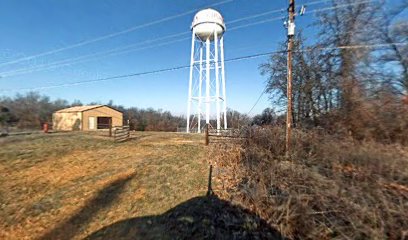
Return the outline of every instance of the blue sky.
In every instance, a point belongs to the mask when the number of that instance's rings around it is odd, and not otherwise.
[[[28,0],[24,1],[4,0],[0,2],[0,74],[18,69],[34,68],[42,65],[108,50],[190,30],[190,26],[194,13],[114,37],[75,48],[13,64],[1,65],[3,63],[49,51],[117,32],[135,26],[196,9],[202,8],[221,1],[209,0],[86,0]],[[170,44],[113,56],[107,56],[62,67],[12,76],[4,76],[0,78],[0,89],[32,88],[132,73],[141,72],[190,64],[191,39],[179,40],[192,36],[187,34],[167,41],[181,40]],[[53,99],[61,98],[71,101],[77,99],[85,103],[94,102],[107,103],[110,99],[116,104],[145,108],[150,107],[168,110],[178,115],[185,114],[188,88],[189,69],[81,85],[40,90],[39,92],[49,96]],[[227,31],[225,35],[225,55],[226,59],[276,50],[278,43],[285,40],[286,32],[280,20],[259,24],[228,32],[229,28],[286,15],[284,11],[229,25],[229,21],[272,10],[286,8],[287,0],[235,0],[215,7],[223,15],[227,25]],[[266,57],[242,61],[226,63],[226,74],[228,103],[229,107],[244,113],[248,112],[259,96],[265,86],[265,77],[261,76],[258,69],[259,64],[266,61]],[[313,30],[309,25],[314,19],[313,14],[297,18],[297,28],[306,29],[308,40],[313,40]],[[265,107],[273,107],[265,95],[254,109],[252,114],[260,113]],[[310,6],[309,10],[330,6],[325,3]],[[0,92],[1,96],[14,96],[16,91]],[[306,4],[316,0],[299,0],[297,5]],[[165,40],[150,45],[165,44]]]

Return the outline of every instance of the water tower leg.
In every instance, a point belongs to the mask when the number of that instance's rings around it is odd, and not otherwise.
[[[201,133],[201,122],[202,104],[202,85],[203,75],[202,77],[203,69],[202,65],[203,61],[203,42],[200,42],[200,56],[199,65],[200,63],[199,70],[199,91],[198,108],[198,112],[197,110],[198,118],[198,133]]]
[[[206,123],[209,124],[210,122],[210,40],[208,37],[206,40]]]
[[[215,53],[214,55],[215,69],[216,87],[216,108],[217,126],[217,130],[219,130],[221,129],[221,125],[220,120],[221,122],[220,109],[220,90],[219,73],[218,46],[218,38],[217,33],[218,32],[214,31],[214,49]]]
[[[195,32],[193,29],[192,34],[191,53],[190,69],[189,82],[189,88],[187,106],[187,115],[186,132],[189,133],[190,131],[190,118],[191,112],[192,94],[192,83],[193,77],[194,59],[194,53],[195,45],[194,47],[195,41]]]
[[[224,121],[224,129],[226,129],[228,128],[227,123],[227,105],[226,86],[225,77],[224,52],[224,44],[223,35],[220,39],[221,60],[221,66],[222,84],[222,88],[223,94],[222,92],[223,98],[223,103]]]

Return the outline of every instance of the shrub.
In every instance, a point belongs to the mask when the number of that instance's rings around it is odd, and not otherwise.
[[[223,198],[228,199],[253,211],[288,238],[295,239],[404,239],[408,237],[408,155],[406,149],[397,145],[385,145],[373,142],[358,142],[351,139],[329,136],[317,131],[294,131],[292,142],[293,150],[288,159],[284,155],[284,143],[285,133],[282,128],[274,127],[254,128],[247,132],[246,138],[242,144],[225,143],[211,146],[210,153],[212,163],[217,170],[216,183],[219,187],[218,194]]]

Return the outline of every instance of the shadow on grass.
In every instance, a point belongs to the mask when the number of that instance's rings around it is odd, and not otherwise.
[[[180,204],[161,215],[150,216],[126,219],[107,226],[91,234],[85,238],[89,240],[104,239],[207,239],[286,239],[276,230],[272,228],[263,220],[254,214],[247,210],[220,199],[212,193],[211,184],[211,179],[212,167],[210,167],[209,179],[207,196],[196,197]]]
[[[285,239],[279,232],[272,228],[263,220],[248,211],[224,201],[213,195],[193,198],[180,204],[162,215],[150,216],[128,219],[117,222],[103,228],[84,238],[89,240],[102,239],[204,239]]]
[[[59,224],[58,226],[38,239],[58,239],[60,240],[71,239],[79,232],[86,228],[87,224],[91,221],[92,217],[96,215],[99,211],[110,206],[122,191],[128,181],[129,181],[134,177],[135,173],[121,178],[114,181],[98,192],[95,197],[89,200],[84,207],[67,220]]]

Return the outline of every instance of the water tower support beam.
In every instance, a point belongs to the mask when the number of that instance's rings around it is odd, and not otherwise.
[[[215,67],[216,88],[216,108],[217,126],[217,130],[219,130],[221,129],[220,122],[221,118],[220,113],[220,87],[219,76],[219,72],[218,45],[218,40],[219,42],[218,36],[216,31],[214,31],[214,49],[215,53],[214,57]]]
[[[198,109],[198,113],[197,111],[198,119],[198,133],[201,133],[201,121],[202,103],[202,82],[203,78],[202,74],[203,70],[203,43],[204,42],[200,41],[200,56],[199,65],[200,63],[199,70],[199,90]]]
[[[186,132],[189,133],[190,131],[190,116],[191,112],[192,94],[192,85],[193,77],[194,59],[195,40],[195,32],[193,28],[192,34],[191,53],[190,67],[189,82],[189,88],[187,106],[188,104],[187,115],[187,119]]]
[[[222,88],[223,94],[222,92],[223,98],[223,103],[224,121],[224,129],[226,129],[228,128],[227,123],[227,105],[226,86],[225,78],[224,59],[224,44],[223,35],[220,39],[221,60],[221,70],[222,84]]]
[[[206,123],[209,124],[210,122],[210,40],[209,36],[206,40]]]

